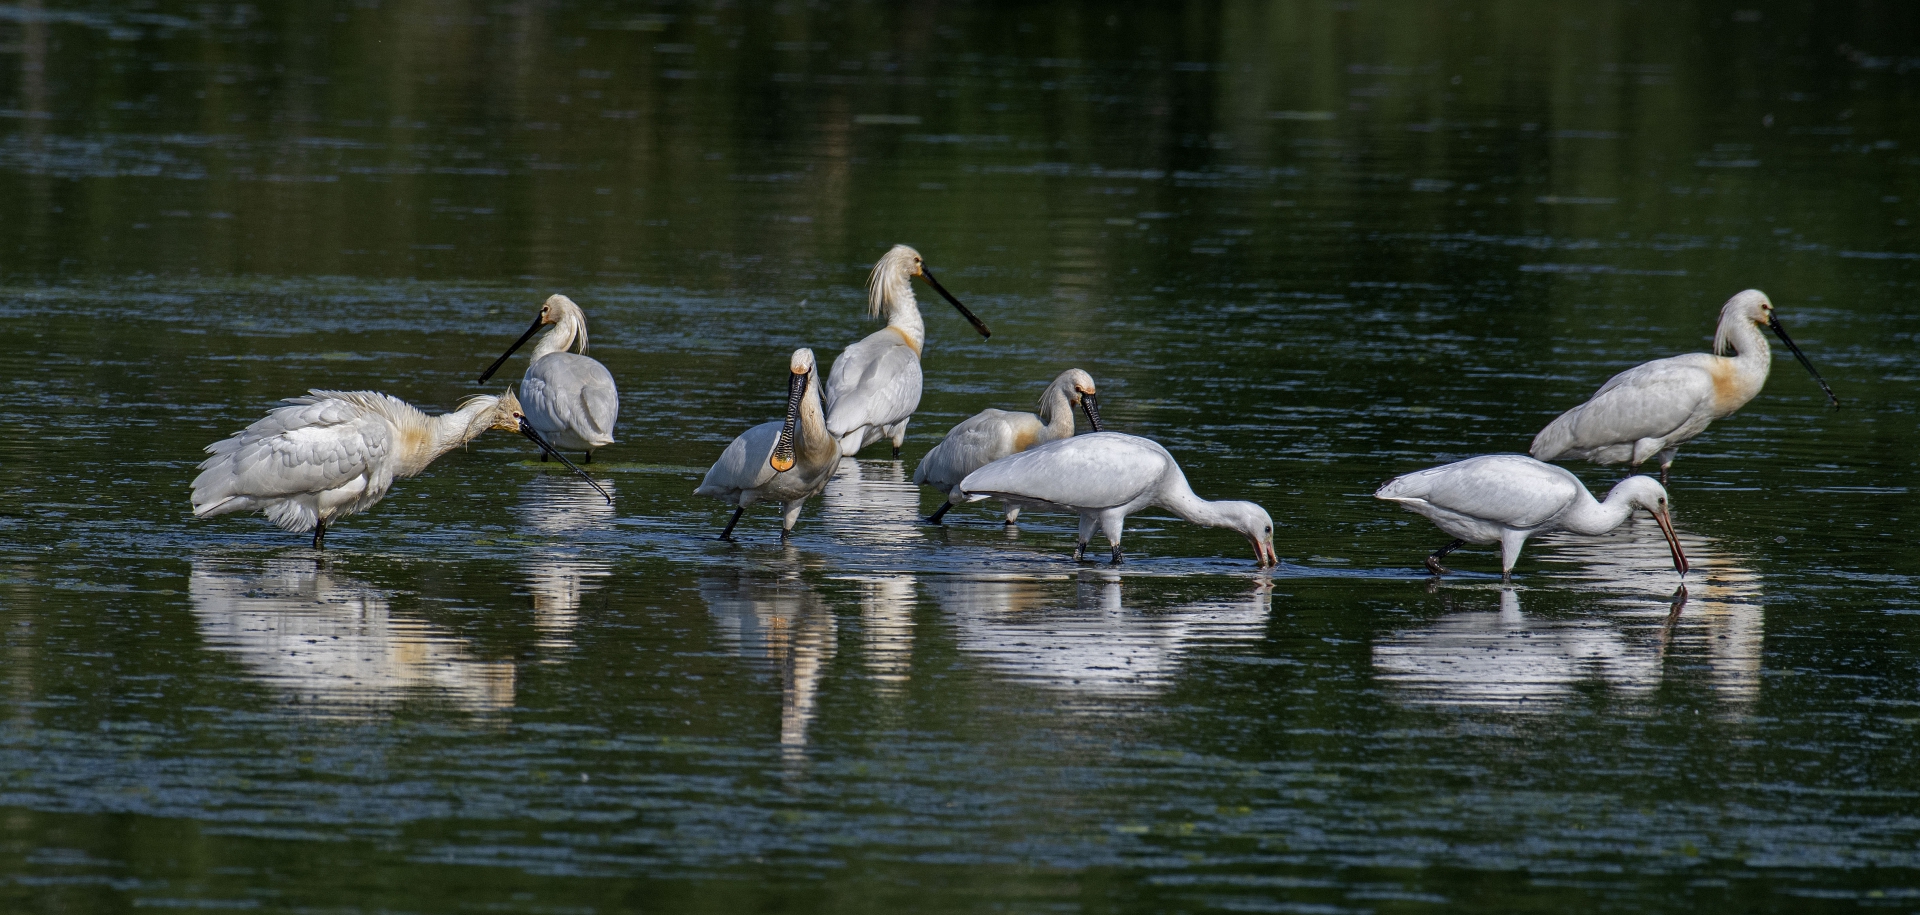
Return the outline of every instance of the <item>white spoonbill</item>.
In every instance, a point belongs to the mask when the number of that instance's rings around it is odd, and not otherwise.
[[[996,460],[1046,442],[1071,437],[1075,431],[1074,405],[1083,408],[1094,432],[1101,431],[1095,383],[1088,373],[1076,368],[1061,373],[1047,388],[1040,399],[1039,414],[987,409],[957,424],[920,462],[912,477],[914,483],[935,488],[949,497],[925,522],[938,525],[946,512],[964,498],[955,488],[968,474]],[[1004,523],[1013,525],[1021,509],[1008,507]]]
[[[1703,432],[1712,421],[1730,416],[1759,393],[1770,372],[1771,352],[1759,326],[1768,326],[1808,370],[1836,407],[1839,402],[1828,385],[1784,331],[1766,294],[1750,288],[1732,297],[1723,307],[1714,342],[1715,354],[1690,353],[1648,362],[1615,375],[1588,400],[1551,421],[1533,440],[1529,452],[1537,459],[1579,458],[1602,464],[1628,463],[1634,473],[1646,461],[1658,456],[1661,480],[1665,484],[1678,447]],[[1732,349],[1736,356],[1716,355]]]
[[[925,267],[919,252],[907,245],[896,245],[877,262],[869,277],[869,314],[875,316],[886,315],[888,326],[845,348],[830,368],[822,396],[828,414],[827,427],[840,444],[842,455],[852,456],[871,443],[890,437],[894,455],[898,456],[911,415],[917,408],[922,390],[921,356],[925,337],[924,326],[911,285],[911,277],[921,276],[986,338],[991,336],[988,327],[941,285]]]
[[[612,444],[619,408],[618,392],[612,375],[601,363],[585,355],[589,341],[583,310],[567,296],[556,294],[547,299],[531,327],[477,379],[484,384],[513,353],[545,325],[553,327],[535,346],[518,392],[528,419],[536,430],[557,448],[584,451],[586,462],[591,463],[593,450]],[[577,343],[579,352],[571,352]]]
[[[1626,522],[1637,507],[1651,512],[1666,538],[1676,570],[1684,577],[1689,567],[1672,525],[1666,490],[1651,477],[1634,475],[1614,486],[1603,503],[1595,500],[1578,478],[1565,469],[1518,454],[1496,454],[1477,457],[1396,477],[1379,488],[1375,497],[1394,502],[1429,519],[1455,540],[1428,556],[1424,563],[1435,575],[1448,571],[1439,563],[1447,554],[1468,543],[1481,544],[1499,542],[1502,546],[1502,575],[1508,578],[1526,539],[1537,533],[1564,530],[1590,536],[1606,533]]]
[[[469,398],[455,411],[433,417],[390,395],[369,391],[316,390],[288,400],[245,429],[204,449],[213,456],[201,463],[190,498],[196,518],[242,511],[260,511],[284,531],[313,531],[313,548],[322,549],[328,524],[371,507],[386,495],[395,480],[419,475],[436,458],[494,428],[519,432],[584,476],[539,435],[510,391],[500,396],[483,395]]]
[[[1279,564],[1272,546],[1272,522],[1266,510],[1249,501],[1207,501],[1194,494],[1175,460],[1160,444],[1146,438],[1114,432],[1095,432],[1052,441],[992,462],[967,476],[959,485],[964,502],[996,497],[1015,507],[1034,507],[1077,513],[1081,519],[1074,559],[1081,560],[1098,524],[1108,539],[1115,564],[1123,560],[1120,544],[1126,516],[1150,507],[1159,506],[1192,523],[1235,530],[1251,541],[1260,567]]]
[[[759,501],[779,501],[784,511],[782,540],[790,534],[806,499],[823,491],[840,463],[839,443],[829,434],[820,398],[815,358],[811,350],[804,347],[793,352],[790,362],[789,395],[785,421],[770,421],[753,427],[734,439],[707,473],[695,493],[736,505],[736,509],[719,538],[728,541],[745,508]]]

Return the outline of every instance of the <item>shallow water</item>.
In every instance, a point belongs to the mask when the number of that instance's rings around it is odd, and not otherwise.
[[[1920,718],[1920,571],[1909,532],[1917,467],[1920,25],[1909,10],[1452,5],[851,7],[396,3],[0,8],[0,485],[0,909],[45,913],[163,907],[309,911],[1349,911],[1915,908],[1920,895],[1920,774],[1910,750]],[[1763,394],[1681,451],[1672,493],[1693,573],[1684,602],[1651,519],[1602,538],[1541,537],[1502,586],[1491,549],[1464,550],[1443,582],[1418,569],[1444,535],[1369,495],[1389,475],[1480,452],[1523,449],[1541,424],[1631,363],[1708,346],[1720,302],[1758,286],[1846,405],[1836,412],[1784,351]],[[487,435],[330,532],[324,557],[255,516],[193,521],[186,500],[200,449],[307,387],[371,388],[446,410],[556,290],[577,299],[622,393],[621,440],[594,462],[614,507],[507,435]],[[957,508],[943,529],[913,523],[937,503],[908,482],[915,462],[948,426],[983,407],[1026,408],[1065,366],[1092,373],[1109,424],[1165,442],[1204,496],[1256,498],[1275,516],[1281,568],[1261,575],[1239,537],[1148,515],[1129,523],[1125,566],[1071,563],[1072,519]],[[780,411],[793,347],[830,355],[873,328],[861,309],[866,266],[905,241],[995,330],[984,342],[937,299],[927,302],[926,394],[900,461],[876,447],[845,467],[783,545],[772,509],[750,511],[738,545],[714,542],[727,510],[690,490],[733,434]],[[1572,466],[1598,490],[1618,469]]]

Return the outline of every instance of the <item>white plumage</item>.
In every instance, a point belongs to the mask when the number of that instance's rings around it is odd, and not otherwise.
[[[1723,307],[1713,346],[1717,354],[1733,350],[1737,355],[1688,354],[1652,361],[1616,374],[1586,402],[1565,412],[1537,434],[1529,450],[1540,461],[1574,457],[1602,464],[1628,463],[1635,472],[1642,463],[1658,457],[1663,483],[1679,446],[1703,432],[1711,422],[1733,414],[1760,392],[1770,371],[1771,352],[1759,326],[1769,326],[1806,367],[1837,406],[1837,398],[1781,326],[1765,293],[1750,289],[1733,296]]]
[[[494,428],[520,432],[548,448],[530,428],[514,394],[473,396],[455,411],[433,417],[396,398],[377,392],[311,390],[308,395],[291,398],[245,429],[204,449],[210,454],[193,483],[191,501],[196,518],[243,511],[259,511],[280,528],[295,532],[314,531],[313,546],[322,549],[327,524],[371,507],[387,494],[395,480],[419,475],[436,458]]]
[[[484,383],[512,354],[543,326],[552,326],[535,346],[519,392],[529,423],[556,448],[583,451],[590,463],[593,450],[612,444],[619,410],[618,392],[613,377],[603,364],[585,355],[588,341],[584,311],[566,295],[551,295],[530,328],[478,378]]]
[[[1590,536],[1605,533],[1626,522],[1636,507],[1648,510],[1659,524],[1671,550],[1675,568],[1684,576],[1688,565],[1672,527],[1666,490],[1649,476],[1632,476],[1613,487],[1604,502],[1597,502],[1573,473],[1524,455],[1500,454],[1476,457],[1394,478],[1379,488],[1376,498],[1395,502],[1427,518],[1456,540],[1427,557],[1426,566],[1437,575],[1447,571],[1439,561],[1463,544],[1501,543],[1503,576],[1509,575],[1527,537],[1557,529]]]
[[[1094,432],[1100,431],[1096,387],[1089,374],[1077,368],[1062,372],[1047,388],[1040,399],[1039,415],[988,408],[956,425],[920,462],[913,475],[913,483],[933,487],[949,497],[927,521],[937,524],[952,506],[963,500],[956,493],[958,484],[970,473],[994,461],[1037,445],[1072,436],[1075,431],[1074,405],[1084,408]],[[1021,509],[1009,506],[1004,519],[1007,524],[1014,523]]]
[[[720,537],[728,541],[745,508],[759,501],[778,501],[783,507],[782,539],[792,532],[805,499],[824,491],[841,459],[838,442],[828,433],[820,397],[816,363],[812,350],[804,348],[794,351],[790,361],[789,394],[786,420],[758,424],[735,438],[709,470],[695,492],[737,506]]]
[[[869,278],[869,313],[875,316],[886,315],[888,326],[845,348],[830,368],[822,394],[827,416],[827,427],[840,444],[841,453],[850,457],[872,442],[890,438],[896,456],[904,440],[907,425],[920,400],[922,389],[921,357],[925,337],[924,326],[911,285],[912,277],[922,277],[986,337],[991,335],[986,326],[932,277],[917,251],[905,245],[896,245],[877,262]]]
[[[1192,523],[1235,530],[1250,540],[1260,566],[1278,565],[1272,545],[1272,523],[1269,514],[1257,504],[1241,501],[1207,501],[1194,494],[1174,458],[1160,444],[1141,437],[1111,432],[1096,432],[1048,442],[993,462],[968,475],[959,485],[965,502],[994,497],[1016,507],[1044,508],[1079,514],[1081,521],[1074,558],[1081,559],[1097,525],[1111,544],[1115,563],[1122,561],[1120,543],[1126,516],[1150,507],[1161,507]]]

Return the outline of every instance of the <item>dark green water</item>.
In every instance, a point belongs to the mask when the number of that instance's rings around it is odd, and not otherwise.
[[[289,912],[1758,910],[1920,909],[1920,558],[1913,549],[1920,413],[1920,14],[1902,5],[1414,4],[602,5],[445,3],[0,5],[0,910],[41,913],[183,908]],[[1651,520],[1599,540],[1541,539],[1503,589],[1490,549],[1459,554],[1461,575],[1433,584],[1415,569],[1444,536],[1369,495],[1389,475],[1480,452],[1522,450],[1538,427],[1628,364],[1707,347],[1721,302],[1758,286],[1846,404],[1836,412],[1784,352],[1764,393],[1680,452],[1675,515],[1696,570],[1677,622],[1667,625],[1675,579]],[[193,521],[186,503],[201,449],[308,387],[373,388],[445,410],[554,291],[579,300],[624,397],[619,444],[598,455],[613,509],[503,435],[487,436],[333,530],[324,559],[255,516]],[[1282,569],[1262,576],[1235,534],[1137,517],[1123,569],[1069,563],[1072,524],[1040,514],[1010,534],[977,508],[940,530],[911,524],[935,504],[905,481],[944,428],[984,406],[1023,407],[1065,366],[1093,374],[1110,424],[1167,443],[1204,495],[1258,499],[1275,516]],[[712,542],[726,512],[690,489],[732,435],[781,411],[788,352],[808,344],[826,358],[864,333],[864,271],[892,243],[908,242],[996,331],[988,342],[930,303],[926,393],[902,459],[851,462],[783,547],[771,508],[749,514],[739,547]],[[1597,489],[1618,471],[1573,465]]]

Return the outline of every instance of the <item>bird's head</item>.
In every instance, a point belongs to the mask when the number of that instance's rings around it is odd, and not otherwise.
[[[873,317],[891,313],[895,308],[909,305],[912,301],[911,278],[918,277],[924,279],[934,290],[951,304],[984,338],[991,337],[991,332],[981,320],[939,283],[927,268],[921,255],[912,247],[902,244],[893,247],[877,261],[869,277],[869,312]]]
[[[1227,526],[1243,534],[1254,548],[1258,566],[1262,568],[1277,566],[1279,562],[1273,546],[1273,522],[1268,512],[1255,503],[1243,501],[1229,501],[1218,504],[1217,508],[1227,519]]]
[[[1781,323],[1769,298],[1758,289],[1748,289],[1737,294],[1724,305],[1714,344],[1714,353],[1725,355],[1733,351],[1731,337],[1734,329],[1747,322],[1770,329],[1809,372],[1835,407],[1840,406],[1837,397],[1806,356],[1788,335]]]
[[[579,306],[568,297],[562,294],[553,294],[542,305],[539,315],[539,324],[548,325],[557,323],[570,314],[578,315],[583,314]]]
[[[1630,506],[1647,510],[1654,517],[1669,545],[1676,571],[1684,576],[1690,567],[1680,544],[1672,521],[1668,493],[1660,483],[1650,476],[1634,475],[1620,482],[1608,493],[1607,502],[1623,497]]]
[[[1066,384],[1069,402],[1080,406],[1087,417],[1093,431],[1097,432],[1103,430],[1098,410],[1097,388],[1094,381],[1086,371],[1075,368],[1062,373],[1057,382]]]

